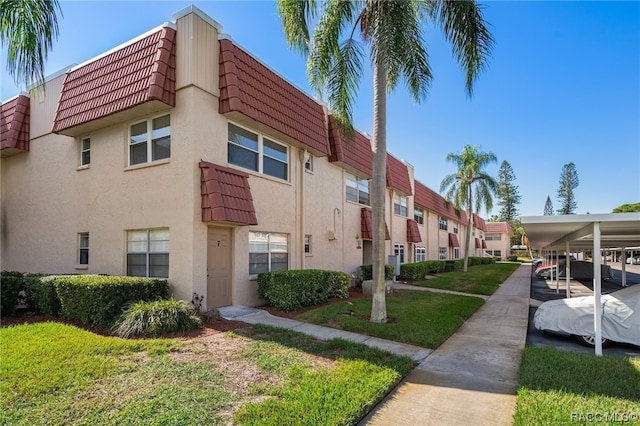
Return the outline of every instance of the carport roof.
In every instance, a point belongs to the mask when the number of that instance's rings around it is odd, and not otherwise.
[[[600,229],[600,248],[615,248],[640,246],[640,213],[612,213],[610,214],[558,215],[536,216],[524,216],[520,218],[521,222],[530,244],[532,248],[551,249],[565,249],[568,240],[570,248],[593,248],[594,237],[593,232],[593,223],[599,223]]]

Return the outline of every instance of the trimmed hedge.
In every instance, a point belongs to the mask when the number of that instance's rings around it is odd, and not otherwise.
[[[141,301],[151,301],[169,298],[169,283],[165,280],[124,276],[108,276],[82,275],[80,276],[58,276],[53,279],[54,285],[61,304],[60,314],[63,318],[80,321],[88,325],[100,328],[111,328],[123,312],[130,304]]]
[[[2,271],[0,274],[0,316],[12,316],[15,312],[19,297],[19,293],[24,289],[23,273],[15,271]]]
[[[57,317],[60,316],[61,308],[61,304],[55,286],[55,279],[59,276],[40,274],[27,274],[24,279],[25,283],[26,304],[29,309],[34,311],[39,314]]]
[[[369,280],[373,279],[373,265],[370,264],[366,265],[360,265],[361,277],[362,280]],[[393,280],[394,278],[395,267],[392,265],[385,265],[385,280]]]
[[[430,273],[457,271],[462,270],[464,262],[464,259],[458,259],[454,260],[430,260],[418,262],[401,264],[399,278],[407,280],[422,280]],[[484,264],[493,264],[496,260],[492,257],[469,257],[468,262],[468,266]]]
[[[308,270],[290,270],[262,273],[258,274],[258,295],[268,301],[270,305],[285,311],[291,311],[304,307],[326,302],[332,297],[348,298],[348,290],[350,279],[348,274],[341,272],[310,269]]]

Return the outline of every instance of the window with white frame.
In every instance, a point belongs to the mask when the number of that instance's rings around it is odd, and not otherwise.
[[[487,250],[488,253],[495,257],[501,257],[501,250]]]
[[[394,254],[398,257],[401,264],[406,262],[405,261],[405,248],[404,244],[403,244],[398,243],[394,244]]]
[[[82,166],[86,166],[90,165],[90,138],[86,137],[88,138],[84,138],[81,140],[80,149],[80,165]]]
[[[422,246],[416,246],[415,249],[415,262],[425,261],[426,259],[426,247]]]
[[[127,231],[127,275],[131,276],[135,276],[159,278],[168,278],[169,274],[169,228],[152,229],[134,230]]]
[[[350,174],[346,174],[345,181],[346,179],[346,199],[350,201],[365,205],[370,205],[370,181],[366,179],[362,179]]]
[[[288,238],[287,234],[270,233],[262,232],[249,232],[249,271],[250,275],[255,275],[264,272],[268,272],[284,270],[288,270]]]
[[[490,241],[502,240],[501,239],[501,234],[486,234],[485,239],[485,240]]]
[[[305,235],[304,240],[304,253],[307,254],[311,254],[312,252],[312,236],[310,235]]]
[[[394,212],[396,215],[400,215],[406,217],[408,216],[408,197],[395,194],[394,199]]]
[[[78,233],[78,265],[89,265],[89,233]]]
[[[445,230],[445,232],[448,228],[447,219],[443,217],[439,217],[439,229],[441,230]]]
[[[459,225],[455,224],[453,226],[453,232],[454,234],[458,234],[458,226]]]
[[[445,247],[439,247],[439,260],[447,260],[447,248]]]
[[[424,222],[424,214],[423,210],[418,208],[414,208],[414,220],[419,224],[423,224]]]
[[[307,154],[304,165],[305,170],[311,172],[313,171],[313,155],[309,154]]]
[[[170,114],[153,118],[140,122],[134,124],[130,126],[129,151],[129,164],[130,166],[152,162],[164,159],[170,158],[171,146],[171,137]]]
[[[268,138],[228,122],[228,163],[284,180],[288,180],[288,160],[289,154],[287,146],[283,145]]]
[[[454,255],[454,259],[459,259],[460,257],[460,249],[458,248],[454,248],[453,253]]]

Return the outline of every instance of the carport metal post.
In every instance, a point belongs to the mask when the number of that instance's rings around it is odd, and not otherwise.
[[[626,287],[627,286],[626,281],[626,253],[626,247],[622,247],[621,253],[621,257],[620,259],[621,263],[622,283],[622,287]]]
[[[571,271],[570,264],[571,266],[570,259],[569,245],[569,241],[567,238],[566,243],[566,254],[565,258],[566,260],[565,269],[566,279],[565,277],[566,285],[566,298],[570,298],[570,269]]]
[[[595,347],[595,356],[602,356],[602,332],[601,291],[601,257],[600,253],[601,247],[600,222],[593,222],[593,258],[594,278],[593,282],[594,292],[594,317]]]
[[[552,273],[551,277],[552,279],[552,284],[554,279],[555,278],[556,289],[556,293],[559,293],[559,278],[558,280],[559,272],[559,251],[555,250],[555,264],[551,269]],[[554,277],[553,273],[554,267],[555,266],[555,270],[556,272]]]

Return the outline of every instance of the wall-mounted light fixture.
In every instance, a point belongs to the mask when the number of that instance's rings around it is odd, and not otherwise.
[[[357,247],[355,248],[360,249],[362,248],[362,240],[359,235],[360,234],[356,234],[355,239],[356,239]]]

